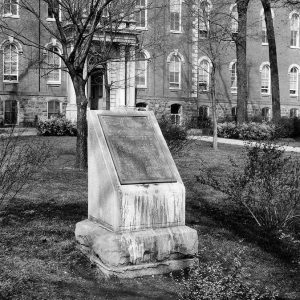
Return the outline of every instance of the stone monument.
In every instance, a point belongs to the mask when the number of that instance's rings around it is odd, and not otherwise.
[[[148,111],[142,112],[133,112],[88,111],[88,218],[76,224],[75,237],[80,248],[100,269],[107,276],[114,275],[120,277],[133,277],[166,273],[191,266],[197,261],[195,257],[198,250],[198,240],[196,231],[185,225],[185,188],[153,113]]]

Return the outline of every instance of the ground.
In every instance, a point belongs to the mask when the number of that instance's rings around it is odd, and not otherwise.
[[[77,249],[74,237],[75,223],[87,218],[87,173],[73,169],[76,139],[72,137],[24,137],[24,142],[33,139],[47,139],[51,144],[53,156],[34,181],[20,193],[16,199],[0,209],[0,299],[167,299],[176,299],[180,288],[169,275],[142,278],[130,280],[105,279]],[[220,145],[220,151],[213,152],[210,144],[203,142],[192,142],[175,160],[187,190],[187,225],[197,229],[199,237],[199,257],[201,261],[214,262],[239,255],[243,265],[250,275],[251,280],[262,285],[276,288],[284,299],[300,299],[300,283],[299,266],[292,259],[290,253],[281,247],[261,231],[257,229],[251,220],[223,202],[223,198],[207,187],[198,185],[196,175],[203,162],[209,163],[211,167],[222,174],[222,169],[228,168],[228,155],[240,159],[242,152],[242,147],[227,145]]]

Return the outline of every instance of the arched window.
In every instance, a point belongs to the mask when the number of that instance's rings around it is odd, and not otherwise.
[[[231,93],[237,93],[237,65],[236,60],[232,62],[231,62],[230,66],[230,70],[231,86],[230,84],[231,89]]]
[[[171,120],[172,124],[176,125],[180,125],[181,124],[181,120],[182,108],[180,104],[172,104],[171,107]]]
[[[210,78],[210,66],[211,64],[209,59],[205,57],[201,58],[200,59],[198,65],[198,80],[199,92],[205,92],[209,90]]]
[[[148,63],[149,55],[148,53],[144,51],[141,51],[136,54],[136,65],[135,63],[136,71],[136,87],[139,88],[146,88],[147,86],[147,67]]]
[[[261,14],[260,12],[261,20],[261,33],[262,41],[262,45],[268,45],[267,32],[266,24],[265,19],[264,9],[261,9]],[[274,20],[274,12],[272,8],[271,11],[272,17]]]
[[[169,64],[169,85],[170,89],[180,89],[181,87],[181,64],[183,60],[183,56],[176,51],[174,52],[173,52],[169,55],[167,60]]]
[[[290,46],[293,47],[299,47],[299,14],[295,12],[292,12],[290,16],[290,29],[291,35]]]
[[[136,103],[136,107],[138,111],[147,111],[148,109],[148,104],[143,102],[138,102],[140,103]]]
[[[209,21],[211,8],[211,4],[210,1],[204,0],[203,0],[200,2],[199,9],[199,38],[207,38],[209,30],[209,25],[210,27]]]
[[[47,106],[48,114],[48,118],[55,117],[57,117],[61,112],[61,103],[57,100],[51,100],[49,101],[48,102],[48,108]]]
[[[261,76],[261,94],[268,95],[270,94],[270,84],[271,80],[270,75],[270,68],[269,63],[263,63],[260,68]]]
[[[236,34],[238,30],[238,19],[237,4],[234,4],[231,8],[231,32],[232,34]]]
[[[181,1],[183,0],[170,0],[170,31],[173,32],[181,32]]]
[[[299,110],[297,108],[293,108],[291,109],[290,110],[290,118],[298,118],[299,116]]]
[[[61,82],[61,64],[60,51],[58,47],[53,45],[49,47],[48,46],[47,66],[47,83],[50,84],[60,84]]]
[[[19,55],[19,51],[16,45],[12,43],[10,43],[3,47],[3,68],[4,66],[3,75],[3,81],[6,82],[18,82],[18,75]]]
[[[17,0],[4,0],[3,3],[3,16],[6,17],[19,17],[19,1]]]
[[[206,121],[209,117],[209,107],[205,105],[203,105],[199,107],[199,120],[202,121]]]
[[[297,96],[298,94],[298,85],[299,71],[299,67],[295,65],[291,65],[289,71],[289,92],[290,96]]]
[[[147,4],[147,0],[136,0],[135,15],[136,27],[144,29],[148,28],[147,27],[147,8],[146,10]]]
[[[263,120],[270,121],[271,119],[271,109],[269,107],[265,107],[263,108],[262,109],[262,117],[265,119]]]

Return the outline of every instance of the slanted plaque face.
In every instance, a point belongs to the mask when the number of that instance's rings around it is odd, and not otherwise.
[[[131,184],[171,182],[176,182],[176,179],[168,164],[168,160],[165,153],[162,148],[150,119],[146,116],[126,115],[98,115],[109,149],[121,184]]]

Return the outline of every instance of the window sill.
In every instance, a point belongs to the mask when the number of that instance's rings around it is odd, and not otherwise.
[[[46,18],[46,21],[51,22],[55,22],[55,18],[48,18],[50,17]]]
[[[182,32],[181,30],[170,30],[170,33],[179,34],[183,33]]]
[[[19,81],[18,80],[12,81],[7,81],[3,80],[3,83],[8,84],[12,84],[19,83]]]
[[[270,93],[266,94],[262,94],[261,92],[261,96],[264,97],[268,97],[272,95]]]
[[[298,95],[296,94],[290,94],[289,97],[292,98],[298,98]]]
[[[139,89],[147,89],[147,86],[141,86],[137,85],[136,88]]]
[[[263,43],[260,45],[264,46],[268,46],[270,44],[266,43]]]
[[[169,87],[169,90],[172,91],[177,92],[175,91],[180,91],[181,89],[181,87],[177,88],[171,87]]]
[[[5,14],[3,14],[4,19],[5,18],[9,18],[18,19],[21,17],[19,15]]]
[[[137,30],[148,31],[148,27],[147,26],[145,27],[141,27],[137,26],[135,27]]]
[[[48,80],[47,85],[54,86],[60,86],[61,84],[61,82],[55,82],[49,81]]]
[[[300,47],[298,46],[290,46],[291,49],[299,49]]]

